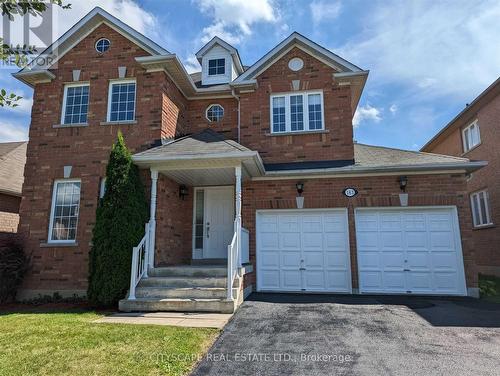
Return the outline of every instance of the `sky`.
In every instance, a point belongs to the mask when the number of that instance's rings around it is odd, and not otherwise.
[[[349,0],[134,0],[65,0],[72,3],[72,9],[63,11],[64,17],[58,17],[58,33],[62,34],[94,7],[98,5],[180,57],[190,73],[201,69],[194,55],[214,34],[234,45],[239,51],[244,65],[251,65],[295,30],[363,69],[371,71],[353,122],[355,140],[361,143],[417,150],[500,75],[500,0],[455,0],[451,1],[423,0],[405,1]],[[27,140],[33,90],[9,76],[13,72],[3,67],[0,71],[0,87],[24,96],[16,109],[0,108],[0,142]]]

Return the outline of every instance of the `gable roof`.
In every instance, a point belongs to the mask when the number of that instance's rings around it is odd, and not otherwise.
[[[233,82],[240,82],[253,79],[261,72],[268,68],[272,63],[276,61],[288,52],[292,48],[296,46],[315,57],[329,66],[331,66],[339,72],[346,72],[363,74],[367,74],[367,72],[330,51],[302,35],[297,32],[293,32],[290,36],[285,39],[250,67]]]
[[[24,168],[26,161],[27,142],[11,142],[7,143],[0,143],[0,192],[6,194],[17,196],[21,196],[22,190],[22,186],[24,179]]]
[[[170,52],[109,13],[99,7],[95,7],[85,16],[53,43],[42,52],[43,55],[49,55],[53,54],[57,51],[56,63],[60,59],[77,44],[99,26],[104,23],[136,44],[152,55],[163,55],[170,54]],[[40,79],[42,73],[48,74],[46,79],[51,79],[50,74],[45,67],[35,65],[29,65],[18,72],[12,75],[31,86],[35,83],[33,79]]]
[[[209,42],[198,51],[195,55],[200,63],[201,65],[203,56],[213,47],[216,45],[218,45],[227,50],[231,55],[234,63],[237,69],[239,74],[243,73],[244,70],[239,53],[237,49],[217,36],[214,36]]]
[[[467,121],[486,104],[500,94],[500,77],[499,77],[458,114],[434,136],[419,150],[423,151],[427,151],[431,150],[435,143],[447,136],[456,129],[464,125],[463,122]]]

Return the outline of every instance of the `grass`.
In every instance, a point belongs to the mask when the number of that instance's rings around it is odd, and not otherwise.
[[[92,322],[104,314],[80,308],[53,308],[49,310],[41,308],[31,308],[23,310],[0,312],[0,375],[14,376],[19,375],[107,375],[186,375],[217,337],[219,331],[214,329],[185,328],[164,326],[130,325],[124,324],[100,324]]]
[[[481,298],[490,301],[500,303],[500,277],[490,276],[479,274],[479,285]]]

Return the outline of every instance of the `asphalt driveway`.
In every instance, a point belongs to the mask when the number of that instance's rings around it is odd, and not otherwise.
[[[194,371],[195,375],[341,375],[500,375],[500,305],[471,299],[456,299],[401,297],[254,294],[240,308],[209,352]]]

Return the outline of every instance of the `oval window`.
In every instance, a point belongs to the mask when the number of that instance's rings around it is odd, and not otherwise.
[[[109,40],[105,38],[101,38],[96,42],[95,47],[97,51],[97,52],[102,53],[106,52],[109,48],[110,46],[110,42]]]
[[[206,113],[206,118],[211,122],[217,122],[221,120],[224,115],[224,111],[223,107],[217,104],[213,104],[208,107]]]
[[[297,71],[303,68],[304,64],[304,62],[301,58],[295,57],[290,60],[288,64],[289,68],[293,71]]]

